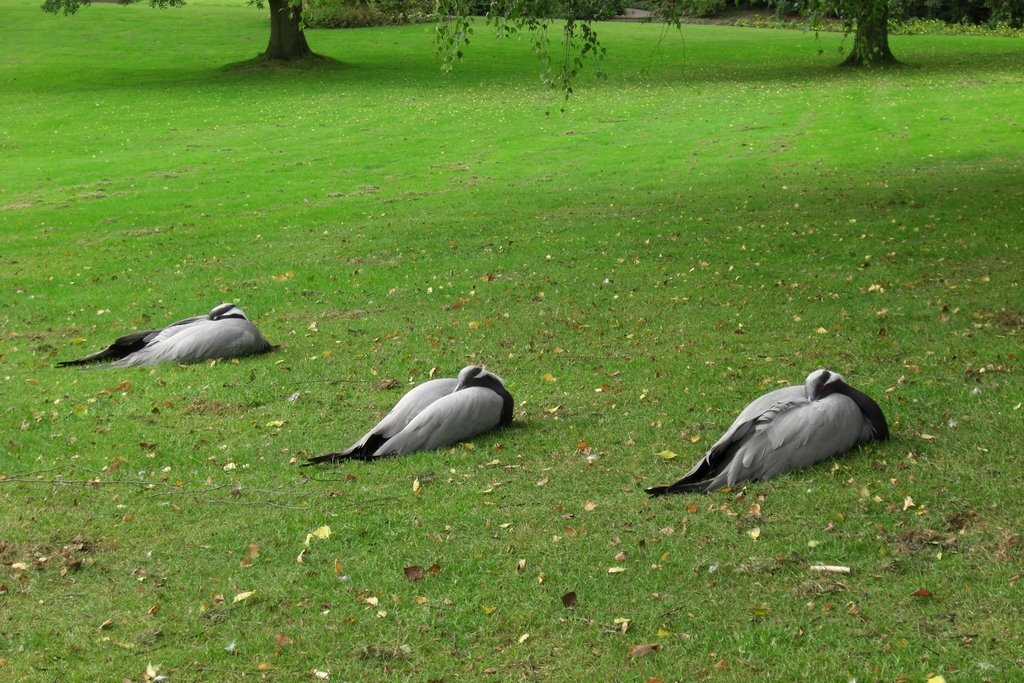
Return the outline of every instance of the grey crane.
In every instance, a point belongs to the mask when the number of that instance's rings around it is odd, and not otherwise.
[[[418,385],[404,395],[389,413],[365,435],[346,450],[310,458],[304,465],[353,459],[370,460],[381,457],[433,450],[473,438],[492,429],[511,424],[513,416],[513,398],[505,387],[502,378],[480,366],[467,366],[461,370],[457,379],[448,378],[431,380]]]
[[[148,366],[166,362],[194,363],[212,359],[224,359],[265,353],[277,348],[271,345],[248,319],[242,309],[232,303],[224,303],[213,308],[208,314],[186,318],[161,329],[137,331],[120,337],[105,349],[75,360],[58,362],[58,366],[86,365],[103,361],[111,361],[106,367]]]
[[[868,396],[850,386],[842,375],[822,368],[809,374],[804,385],[784,387],[765,394],[747,405],[725,433],[687,474],[672,484],[649,488],[645,491],[653,496],[684,492],[709,492],[750,480],[761,480],[804,468],[822,460],[844,453],[855,445],[875,439],[886,440],[889,436],[888,424],[878,404]]]

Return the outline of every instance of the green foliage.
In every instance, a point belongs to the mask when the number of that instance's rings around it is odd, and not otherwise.
[[[372,26],[398,25],[410,23],[420,23],[432,20],[434,16],[433,2],[426,0],[377,0],[373,1],[355,0],[312,0],[305,4],[303,18],[308,28],[354,28]]]

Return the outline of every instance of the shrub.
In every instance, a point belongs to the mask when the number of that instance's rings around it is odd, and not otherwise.
[[[426,21],[432,18],[434,4],[425,0],[306,0],[304,8],[304,18],[307,25],[312,28],[355,28],[372,26],[393,25]]]

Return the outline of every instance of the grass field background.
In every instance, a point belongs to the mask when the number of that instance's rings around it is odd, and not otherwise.
[[[266,14],[239,4],[199,2],[171,11],[101,4],[55,18],[20,0],[0,6],[8,46],[0,55],[0,430],[0,680],[314,680],[318,670],[337,680],[660,680],[999,681],[1024,676],[1019,622],[1024,379],[1020,367],[1024,182],[1024,45],[1017,38],[893,37],[903,67],[870,73],[837,68],[842,36],[731,28],[601,24],[607,80],[585,71],[570,102],[543,88],[527,40],[495,41],[479,30],[461,67],[443,77],[432,57],[430,26],[310,33],[311,47],[336,61],[316,69],[256,71],[241,64],[266,46]],[[748,400],[829,366],[882,404],[894,437],[798,474],[724,493],[648,500],[641,487],[673,480],[699,458]],[[517,402],[515,426],[450,450],[335,468],[299,469],[297,461],[354,442],[411,384],[473,362],[502,374]],[[103,371],[56,369],[55,363],[102,347],[120,333],[202,313],[221,301],[236,301],[281,350],[271,356],[210,365]],[[813,563],[851,566],[849,576],[811,573]]]

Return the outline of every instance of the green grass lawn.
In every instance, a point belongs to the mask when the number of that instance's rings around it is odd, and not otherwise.
[[[496,42],[479,30],[462,66],[443,77],[431,55],[431,26],[310,33],[312,49],[338,61],[322,69],[256,71],[236,65],[264,49],[267,15],[242,4],[201,2],[173,11],[99,4],[66,18],[42,14],[35,0],[9,0],[0,7],[6,45],[0,56],[0,679],[15,681],[230,681],[357,680],[748,681],[1010,681],[1024,676],[1021,627],[1024,290],[1024,44],[1017,38],[893,37],[903,67],[873,73],[839,69],[841,36],[689,25],[679,34],[654,26],[601,24],[607,81],[585,70],[568,105],[542,85],[526,39]],[[800,473],[726,492],[648,500],[641,487],[674,480],[695,462],[751,398],[823,366],[840,372],[883,406],[894,437]],[[515,426],[450,450],[332,468],[299,469],[298,461],[354,442],[411,384],[480,361],[504,377],[517,402]],[[120,333],[204,312],[221,301],[236,301],[281,349],[274,355],[210,365],[98,371],[54,368],[55,363],[99,349]],[[850,575],[812,573],[814,563],[850,566]],[[411,582],[405,567],[428,570]]]

